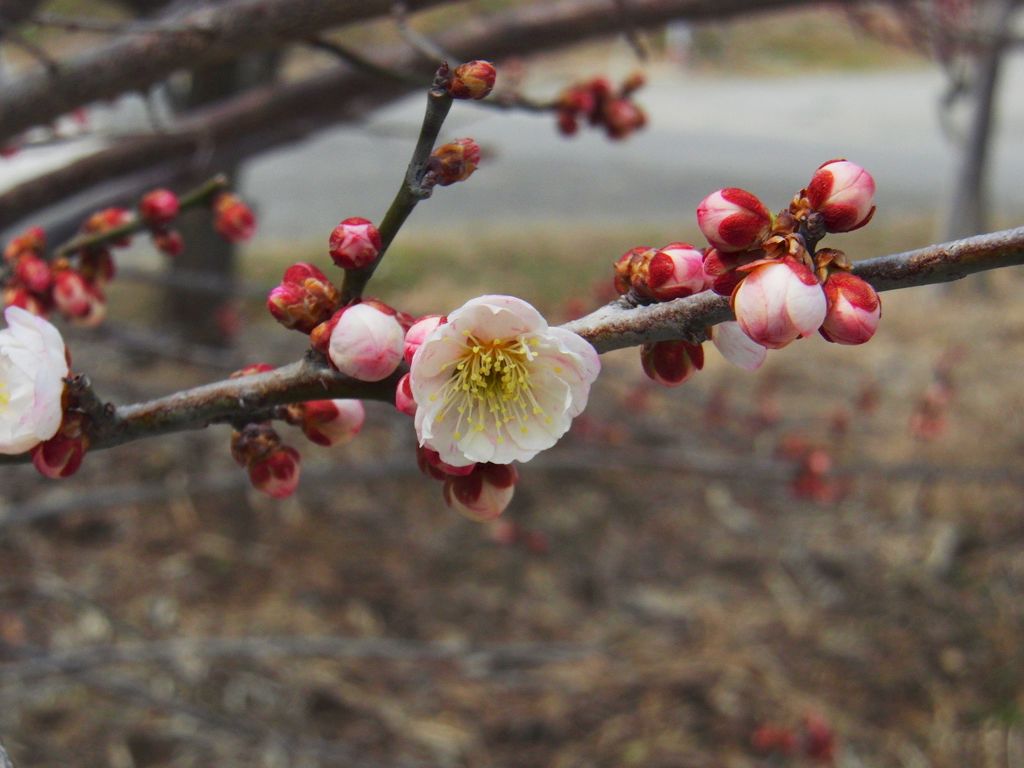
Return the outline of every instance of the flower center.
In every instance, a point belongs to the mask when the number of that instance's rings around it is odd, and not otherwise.
[[[463,438],[463,428],[479,432],[493,429],[498,443],[505,442],[501,431],[509,431],[509,424],[517,424],[521,434],[528,434],[527,422],[533,417],[545,414],[532,392],[530,363],[537,355],[530,347],[538,344],[536,339],[526,340],[522,337],[484,342],[467,332],[464,353],[450,364],[451,376],[438,394],[432,395],[431,399],[442,397],[445,405],[435,418],[439,423],[453,411],[457,414],[457,421],[453,435],[456,440]]]

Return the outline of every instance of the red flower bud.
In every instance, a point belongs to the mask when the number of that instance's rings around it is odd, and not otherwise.
[[[57,270],[53,275],[53,287],[52,294],[54,302],[60,312],[71,318],[83,317],[88,314],[91,303],[89,285],[79,272],[71,269]]]
[[[274,370],[274,366],[264,363],[254,363],[256,364],[251,364],[230,374],[229,378],[238,378],[268,372]]]
[[[177,195],[169,190],[160,188],[150,191],[142,197],[139,206],[139,214],[150,228],[157,228],[167,225],[179,215],[180,205]]]
[[[438,185],[447,186],[468,179],[476,169],[480,161],[480,149],[477,143],[471,138],[463,138],[441,146],[433,151],[428,162],[427,168],[434,176]]]
[[[280,445],[269,451],[266,455],[251,462],[248,467],[249,478],[254,488],[276,499],[283,499],[293,494],[297,488],[300,477],[300,455],[292,446]]]
[[[458,66],[451,74],[448,89],[449,94],[456,99],[470,99],[477,100],[485,98],[493,89],[496,78],[496,69],[490,62],[482,60],[474,60]]]
[[[351,441],[359,434],[365,421],[365,410],[361,401],[356,399],[338,399],[330,400],[310,401],[289,406],[286,411],[288,422],[300,427],[307,438],[319,445],[327,447],[345,444]]]
[[[36,294],[45,294],[52,282],[53,277],[50,266],[46,261],[30,252],[26,252],[18,260],[15,266],[15,274],[18,280],[30,291]]]
[[[835,233],[852,231],[866,225],[874,214],[873,196],[875,191],[875,183],[873,177],[859,165],[841,159],[827,162],[816,171],[804,194],[812,208],[823,215],[827,231]]]
[[[152,240],[155,247],[165,255],[169,257],[177,257],[184,251],[185,245],[183,238],[179,231],[174,229],[163,229],[152,232]]]
[[[603,112],[603,121],[608,137],[617,140],[625,138],[632,133],[647,124],[646,114],[640,107],[628,99],[609,99],[605,105]]]
[[[410,374],[406,373],[401,378],[396,388],[395,401],[396,410],[408,416],[415,416],[417,406],[412,392]]]
[[[86,418],[83,414],[71,412],[65,414],[60,428],[55,436],[35,447],[31,452],[33,464],[40,473],[46,477],[54,479],[69,477],[77,471],[89,446],[89,440],[86,430]]]
[[[380,234],[372,222],[367,219],[359,217],[351,217],[342,221],[332,232],[329,243],[330,254],[336,265],[344,269],[360,269],[369,265],[378,257],[382,244]]]
[[[706,276],[703,265],[703,252],[686,243],[675,242],[657,250],[653,255],[647,268],[647,281],[648,289],[652,297],[659,301],[667,301],[672,299],[685,297],[705,290]]]
[[[287,269],[281,283],[269,293],[267,305],[270,312],[284,327],[308,333],[330,316],[339,299],[338,291],[326,276],[312,264],[298,263]]]
[[[518,478],[518,474],[514,466],[509,464],[477,464],[469,474],[461,476],[448,475],[445,479],[443,492],[446,503],[452,508],[471,519],[480,522],[495,519],[506,509],[512,498]]]
[[[3,307],[15,306],[23,309],[35,315],[45,317],[47,313],[46,304],[38,297],[29,292],[25,287],[9,285],[3,289],[2,300]]]
[[[437,480],[444,480],[449,476],[465,476],[470,474],[477,465],[473,464],[458,467],[447,464],[441,460],[438,452],[424,446],[417,446],[417,463],[421,472]]]
[[[36,226],[30,228],[10,241],[4,251],[4,260],[10,263],[16,262],[19,257],[26,253],[39,256],[44,252],[46,241],[45,233],[41,227]]]
[[[736,188],[726,188],[715,192],[704,199],[697,208],[698,226],[713,247],[724,253],[747,250],[758,245],[769,233],[772,220],[770,212],[756,196],[744,190]]]
[[[80,254],[78,271],[88,283],[96,285],[106,284],[112,280],[116,272],[115,262],[109,248],[92,248]]]
[[[118,228],[128,223],[131,219],[130,212],[122,208],[112,207],[96,212],[87,219],[82,228],[84,233],[95,234],[105,233]],[[125,235],[110,244],[117,247],[128,247],[132,241],[130,235]]]
[[[216,231],[226,240],[233,243],[241,242],[249,239],[253,235],[256,225],[255,215],[249,206],[244,203],[239,197],[231,193],[223,192],[213,200],[214,224]]]
[[[669,387],[679,386],[704,366],[703,346],[682,340],[657,342],[646,344],[641,347],[641,362],[645,374],[654,381]]]
[[[872,286],[860,278],[848,272],[837,271],[830,274],[823,286],[827,303],[827,312],[820,330],[821,335],[830,342],[852,345],[861,344],[869,340],[875,334],[881,314],[880,298]]]

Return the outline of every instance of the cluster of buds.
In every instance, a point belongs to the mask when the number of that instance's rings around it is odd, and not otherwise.
[[[296,491],[299,482],[301,457],[296,449],[283,443],[280,436],[269,421],[249,423],[233,432],[231,440],[231,454],[238,464],[247,470],[252,485],[258,490],[274,498],[286,498]],[[320,446],[329,447],[343,445],[353,440],[360,432],[365,421],[365,410],[361,401],[353,399],[336,399],[300,402],[275,409],[274,417],[299,428],[308,440]],[[273,366],[259,362],[232,373],[232,379],[268,372]]]
[[[585,82],[572,85],[563,92],[556,103],[559,130],[565,136],[573,135],[578,131],[580,121],[585,120],[589,125],[603,128],[609,138],[616,140],[623,139],[646,124],[646,114],[632,99],[632,94],[645,84],[645,76],[638,72],[628,77],[616,92],[607,78],[597,77]]]
[[[869,340],[876,330],[882,309],[875,289],[851,272],[851,264],[842,251],[816,246],[826,234],[852,231],[866,225],[874,213],[874,180],[863,168],[845,160],[832,160],[818,168],[807,187],[794,197],[789,207],[774,217],[757,197],[742,189],[730,188],[717,191],[703,200],[697,210],[698,225],[711,245],[704,255],[704,268],[716,293],[729,296],[740,327],[752,340],[766,348],[777,349],[817,331],[828,341],[843,344],[860,344]]]
[[[478,100],[485,98],[494,88],[497,72],[493,64],[484,60],[474,60],[461,65],[448,73],[447,84],[447,91],[452,98]]]

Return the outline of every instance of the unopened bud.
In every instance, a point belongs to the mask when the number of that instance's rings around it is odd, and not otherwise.
[[[130,222],[131,216],[129,211],[122,208],[112,207],[94,213],[87,219],[82,228],[83,232],[91,234],[102,234],[121,227]],[[119,247],[128,247],[131,242],[131,237],[127,234],[112,242],[111,245]]]
[[[78,318],[86,316],[90,309],[91,301],[89,285],[79,272],[72,269],[57,270],[53,275],[52,297],[57,308],[61,313],[69,317]]]
[[[217,232],[227,241],[233,243],[242,242],[251,238],[255,230],[256,224],[255,215],[249,206],[242,201],[239,197],[231,193],[223,192],[214,199],[212,207],[214,215],[214,226]]]
[[[417,463],[421,472],[437,480],[444,480],[449,476],[465,476],[470,474],[477,465],[473,463],[465,466],[453,466],[442,461],[438,452],[424,446],[417,446]]]
[[[828,278],[823,286],[827,304],[827,312],[820,330],[821,335],[828,341],[841,344],[854,345],[861,344],[871,339],[877,329],[881,314],[881,304],[879,296],[870,284],[849,272],[835,271]]]
[[[360,269],[372,263],[380,253],[382,242],[379,232],[372,222],[367,219],[359,217],[351,217],[342,221],[332,232],[329,242],[330,254],[336,265],[344,269]]]
[[[614,264],[614,288],[620,294],[626,294],[634,287],[635,277],[646,257],[653,249],[646,246],[636,246],[625,252]]]
[[[741,328],[754,341],[770,349],[782,348],[798,338],[804,337],[818,330],[825,318],[827,305],[823,290],[812,272],[801,262],[787,258],[755,264],[733,293],[732,307]]]
[[[518,474],[514,466],[510,464],[493,464],[485,463],[476,465],[469,474],[461,476],[449,475],[445,477],[443,493],[446,503],[461,514],[475,521],[481,522],[497,518],[507,507],[513,497]]]
[[[3,290],[2,297],[2,306],[7,307],[13,306],[24,309],[32,314],[45,317],[47,313],[47,307],[41,299],[27,290],[24,286],[7,285]]]
[[[403,356],[406,363],[411,365],[413,356],[425,339],[440,325],[446,322],[446,318],[440,315],[427,315],[416,320],[409,328],[405,335]]]
[[[83,414],[71,412],[66,414],[56,435],[48,440],[37,445],[32,451],[32,462],[39,473],[48,478],[57,479],[71,476],[78,470],[89,447],[89,440],[86,430],[86,418]]]
[[[142,197],[139,206],[139,214],[150,228],[158,228],[164,226],[172,221],[178,216],[180,209],[180,203],[176,194],[170,190],[161,188],[150,191]]]
[[[46,239],[44,230],[40,227],[34,226],[12,239],[5,248],[3,256],[5,261],[12,263],[16,262],[22,255],[27,253],[37,256],[41,256],[45,249]]]
[[[476,169],[480,161],[480,147],[472,138],[463,138],[441,146],[433,151],[427,165],[428,171],[433,174],[437,184],[441,186],[447,186],[468,179]]]
[[[389,376],[398,366],[402,359],[404,344],[404,331],[396,318],[366,303],[361,303],[344,308],[336,314],[327,349],[327,355],[334,366],[342,373],[362,381],[380,381]]]
[[[175,229],[163,229],[153,232],[152,239],[154,246],[165,255],[172,258],[179,256],[184,251],[185,245],[184,240],[180,232]]]
[[[703,368],[704,362],[703,347],[699,344],[695,344],[682,340],[649,343],[641,346],[641,359],[643,370],[648,377],[661,384],[671,387],[679,386],[690,378],[699,370]]]
[[[43,295],[49,288],[53,279],[50,266],[46,261],[28,251],[20,257],[15,266],[15,277],[32,293]]]
[[[840,159],[827,162],[818,168],[805,191],[805,195],[812,209],[823,215],[827,231],[835,233],[856,230],[869,222],[875,211],[873,200],[875,185],[873,177],[859,165]]]
[[[238,378],[268,372],[275,369],[272,365],[264,363],[254,363],[237,370],[230,374],[229,378]]]
[[[686,243],[675,242],[655,251],[648,264],[646,280],[649,293],[655,300],[664,301],[689,296],[704,290],[707,279],[703,265],[703,252]]]
[[[713,247],[724,253],[747,250],[757,245],[768,235],[772,221],[770,212],[756,196],[744,190],[736,188],[726,188],[715,192],[704,199],[697,208],[698,226]]]
[[[300,427],[307,438],[316,444],[327,447],[346,444],[351,441],[359,434],[365,421],[365,409],[362,402],[356,399],[337,399],[331,400],[310,401],[289,406],[287,410],[289,422]]]
[[[293,494],[297,488],[301,473],[300,468],[301,456],[295,449],[286,445],[279,445],[264,456],[250,463],[248,467],[248,475],[254,488],[276,499],[283,499]]]
[[[78,271],[87,282],[94,285],[102,285],[111,281],[115,275],[116,269],[114,259],[110,250],[106,248],[91,248],[81,253],[78,266]]]
[[[470,99],[477,100],[485,98],[493,89],[496,78],[496,69],[490,62],[482,60],[474,60],[458,66],[451,74],[451,78],[448,85],[448,92],[454,99]]]
[[[329,279],[316,267],[307,263],[298,263],[287,268],[281,283],[270,292],[267,303],[268,308],[275,319],[287,328],[309,333],[318,325],[328,318],[339,300],[339,293]]]
[[[408,416],[415,416],[417,408],[417,404],[414,398],[411,387],[411,378],[409,373],[405,373],[400,380],[396,388],[395,401],[396,410]]]
[[[628,99],[609,99],[605,105],[603,112],[603,120],[606,133],[609,138],[617,140],[623,139],[646,125],[647,120],[646,115],[640,107]]]
[[[735,321],[728,321],[716,325],[711,328],[710,335],[712,342],[726,360],[745,370],[752,371],[758,369],[766,359],[767,349],[749,337]]]

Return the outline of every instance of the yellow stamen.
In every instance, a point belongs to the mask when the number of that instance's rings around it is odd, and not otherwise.
[[[453,435],[456,440],[461,440],[464,426],[472,432],[493,431],[497,443],[503,443],[510,424],[517,424],[521,434],[528,434],[527,424],[533,416],[545,414],[533,393],[530,378],[532,360],[537,356],[532,347],[537,346],[539,340],[521,338],[483,341],[466,331],[464,351],[461,356],[448,364],[452,375],[439,392],[445,403],[435,420],[441,422],[454,411],[456,422]]]

